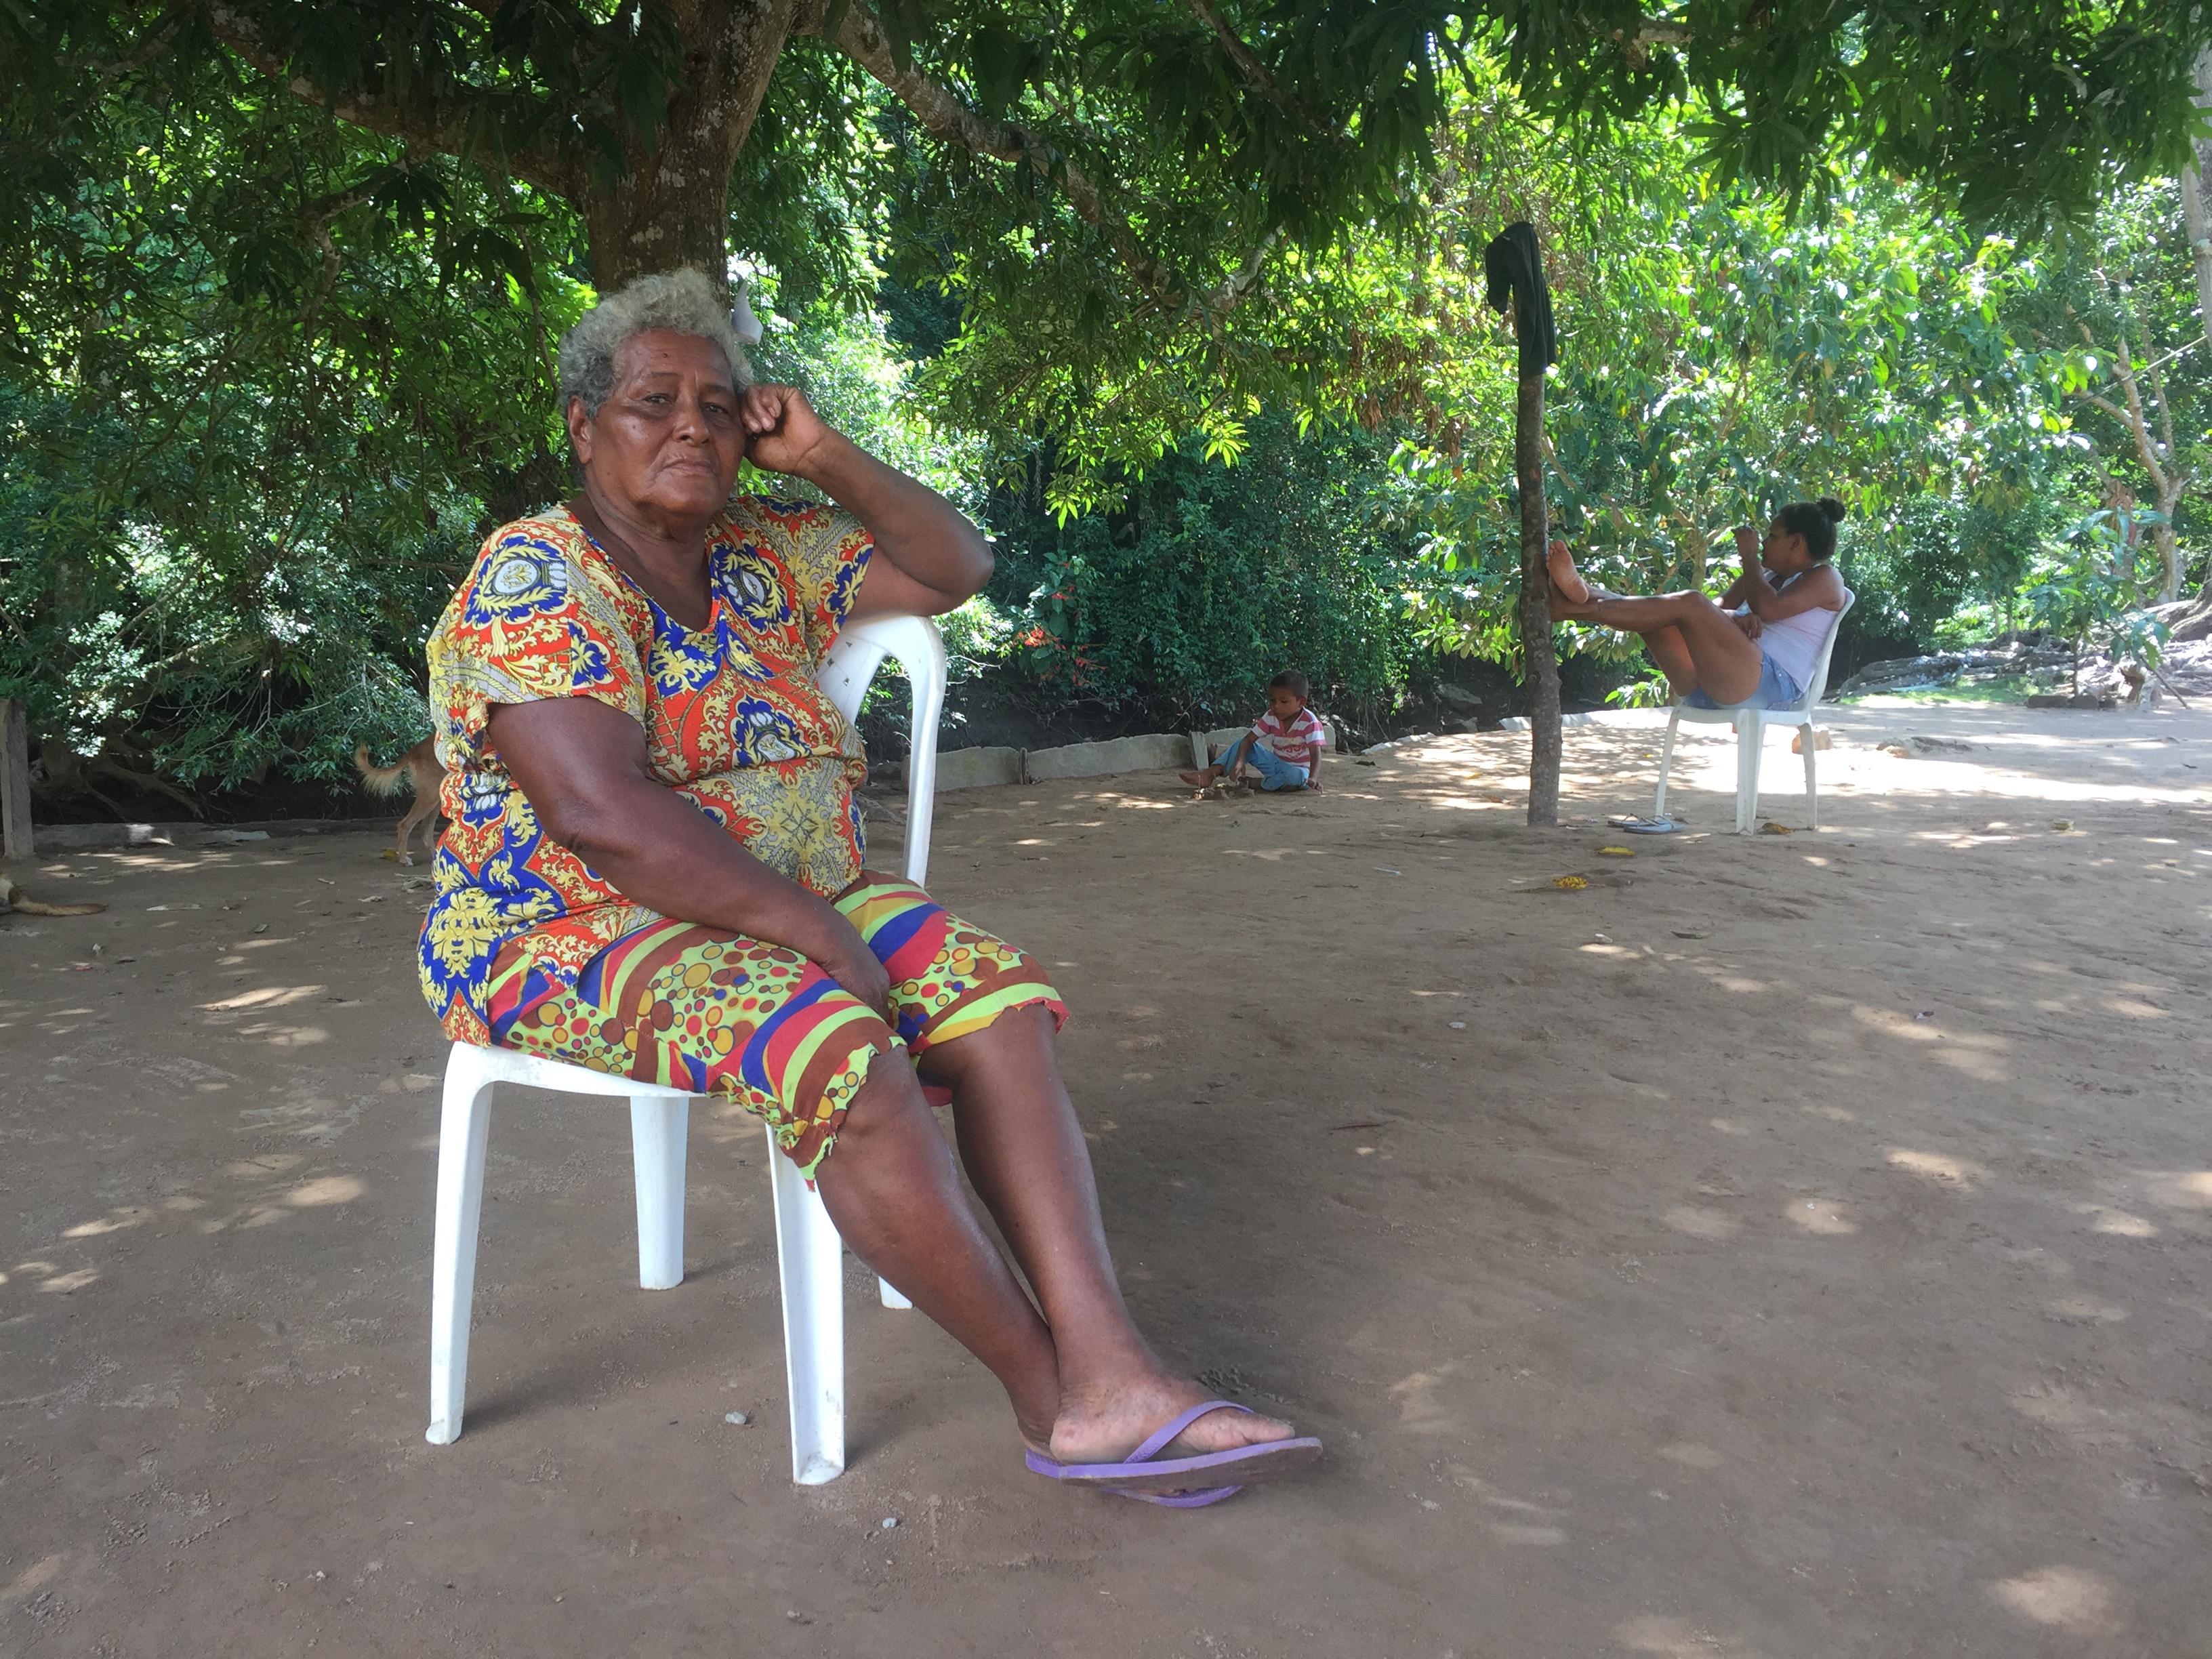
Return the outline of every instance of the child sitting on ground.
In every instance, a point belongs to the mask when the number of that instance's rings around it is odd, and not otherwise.
[[[1179,774],[1184,782],[1204,788],[1226,775],[1233,778],[1248,761],[1259,774],[1261,789],[1271,792],[1295,788],[1319,791],[1318,763],[1328,741],[1327,726],[1307,706],[1310,690],[1305,676],[1295,671],[1285,671],[1271,679],[1268,694],[1269,708],[1251,729],[1239,737],[1217,763]]]

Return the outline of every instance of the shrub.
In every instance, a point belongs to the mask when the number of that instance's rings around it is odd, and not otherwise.
[[[1389,702],[1404,684],[1410,654],[1400,588],[1407,537],[1392,527],[1387,443],[1355,429],[1299,432],[1287,417],[1263,416],[1251,422],[1249,447],[1232,468],[1205,459],[1198,440],[1170,453],[1130,488],[1125,507],[1055,525],[1041,505],[1004,495],[992,503],[1002,556],[993,595],[1015,618],[1015,660],[1041,687],[1105,702],[1156,701],[1196,711],[1248,708],[1279,668],[1301,669],[1323,703]]]

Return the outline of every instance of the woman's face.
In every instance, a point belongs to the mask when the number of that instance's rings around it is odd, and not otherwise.
[[[1761,549],[1761,561],[1766,568],[1778,575],[1795,574],[1808,567],[1810,562],[1802,534],[1790,530],[1778,519],[1769,524]]]
[[[586,416],[580,400],[571,401],[568,423],[575,450],[593,493],[625,509],[679,525],[708,520],[726,502],[745,452],[745,436],[738,418],[740,394],[720,346],[697,336],[657,329],[631,337],[618,350],[614,389],[595,416]]]

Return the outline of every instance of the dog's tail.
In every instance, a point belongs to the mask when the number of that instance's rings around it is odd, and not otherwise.
[[[356,766],[363,777],[365,788],[374,793],[386,796],[397,793],[408,769],[404,760],[386,768],[374,765],[368,748],[363,745],[357,748],[355,757]]]
[[[21,889],[4,878],[0,878],[0,910],[9,908],[27,915],[54,917],[92,915],[105,911],[105,904],[51,905],[30,899]]]

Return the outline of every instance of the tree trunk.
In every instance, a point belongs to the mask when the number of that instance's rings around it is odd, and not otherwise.
[[[2154,546],[2161,568],[2161,602],[2171,603],[2179,598],[2182,556],[2172,518],[2179,502],[2182,479],[2176,477],[2170,487],[2160,490],[2160,509],[2166,521],[2153,527]]]
[[[593,281],[603,294],[641,276],[689,264],[723,283],[727,276],[727,184],[793,23],[796,0],[679,0],[671,7],[684,41],[681,88],[671,100],[655,149],[629,146],[627,176],[603,183],[586,175],[577,204],[586,222]]]
[[[1547,558],[1548,527],[1543,477],[1544,378],[1540,368],[1534,376],[1519,380],[1515,436],[1515,468],[1520,501],[1522,586],[1519,608],[1531,746],[1528,786],[1528,823],[1548,827],[1558,823],[1561,745],[1559,670],[1553,641]]]
[[[1685,526],[1685,536],[1692,547],[1692,562],[1688,587],[1700,593],[1705,592],[1708,575],[1711,538],[1702,523],[1691,523]]]
[[[2209,185],[2212,185],[2212,140],[2199,139],[2194,146],[2194,167],[2185,168],[2181,180],[2185,229],[2193,257],[2197,283],[2200,323],[2209,343],[2212,343],[2212,222],[2208,222],[2206,198]],[[2194,62],[2193,75],[2197,91],[2197,101],[2200,107],[2212,107],[2212,48],[2209,48]]]
[[[2194,145],[2194,167],[2185,167],[2181,180],[2185,223],[2197,276],[2200,325],[2209,344],[2212,344],[2212,215],[2208,215],[2208,195],[2212,195],[2212,139],[2198,139]],[[2203,620],[2212,617],[2212,562],[2208,562],[2206,576],[2186,621],[2195,625],[2185,636],[2177,627],[2175,638],[2202,636]],[[2212,107],[2212,47],[2208,47],[2195,61],[2192,70],[2199,107]],[[2172,534],[2170,520],[2166,534]],[[2181,572],[2175,571],[2176,586]]]
[[[2208,224],[2204,198],[2204,179],[2201,167],[2185,169],[2181,179],[2185,226],[2195,263],[2201,327],[2209,342],[2212,342],[2212,224]]]

